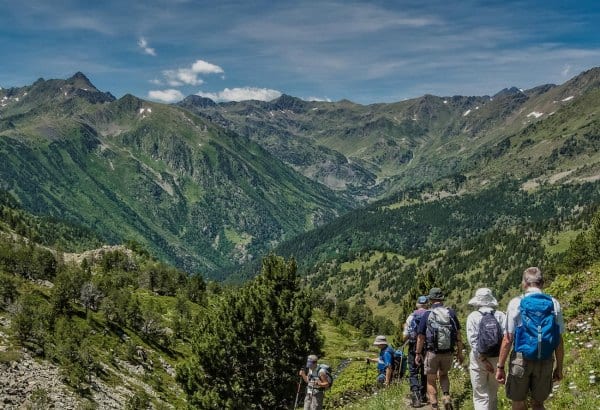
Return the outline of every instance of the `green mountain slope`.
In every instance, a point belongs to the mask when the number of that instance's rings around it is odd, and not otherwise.
[[[279,241],[328,221],[347,209],[350,203],[321,185],[307,179],[281,163],[256,144],[176,107],[146,102],[129,95],[117,100],[108,94],[96,90],[83,75],[79,73],[67,80],[40,80],[31,86],[18,89],[0,90],[0,100],[4,101],[0,111],[0,187],[12,193],[26,209],[36,213],[57,216],[90,228],[112,243],[133,239],[152,249],[163,258],[189,270],[197,270],[214,275],[232,268],[240,262],[249,260]]]
[[[285,95],[270,102],[247,101],[216,104],[193,95],[178,104],[256,141],[276,156],[305,175],[334,189],[344,191],[360,199],[385,197],[393,192],[431,185],[437,191],[456,188],[457,175],[472,190],[510,173],[519,177],[552,178],[558,168],[579,179],[598,176],[598,132],[600,68],[594,68],[559,86],[545,85],[528,90],[506,89],[491,97],[438,97],[429,95],[396,103],[363,106],[346,101],[334,102],[309,102]],[[569,139],[575,134],[578,142],[568,158],[560,153],[575,143]],[[582,170],[577,165],[588,164],[588,169]]]
[[[470,289],[479,286],[489,286],[502,293],[513,286],[524,266],[537,265],[545,266],[554,261],[561,251],[556,245],[571,238],[588,222],[600,203],[600,182],[549,186],[527,193],[517,181],[507,181],[497,186],[489,187],[479,192],[423,203],[399,205],[391,201],[377,203],[366,208],[350,212],[332,223],[283,243],[275,251],[281,254],[295,257],[310,286],[321,291],[334,300],[366,305],[374,314],[385,315],[398,322],[412,307],[417,296],[424,293],[433,285],[443,286],[453,303],[468,299]]]

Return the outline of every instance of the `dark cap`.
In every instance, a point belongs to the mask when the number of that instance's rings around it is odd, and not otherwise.
[[[439,288],[432,288],[429,293],[429,299],[438,300],[442,300],[444,299],[444,295],[441,289]]]

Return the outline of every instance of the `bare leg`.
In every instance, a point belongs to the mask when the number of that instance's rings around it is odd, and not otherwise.
[[[543,401],[541,402],[533,400],[532,401],[532,410],[545,410],[544,403]]]
[[[429,398],[429,400],[431,405],[436,404],[437,404],[437,375],[435,374],[427,374],[427,390]]]
[[[449,378],[447,373],[442,373],[442,371],[438,372],[439,376],[439,381],[442,392],[445,392],[449,393],[450,389],[450,383]]]
[[[526,401],[513,401],[512,404],[512,410],[527,410],[527,408]]]

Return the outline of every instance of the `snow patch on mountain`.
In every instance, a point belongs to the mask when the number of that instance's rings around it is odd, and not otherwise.
[[[544,113],[535,111],[532,112],[528,114],[527,115],[528,118],[533,117],[538,118],[544,115]]]
[[[151,108],[140,108],[139,110],[139,114],[142,116],[142,120],[143,119],[147,117],[146,112],[148,115],[152,112]]]

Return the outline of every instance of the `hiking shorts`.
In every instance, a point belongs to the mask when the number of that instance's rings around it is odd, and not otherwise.
[[[551,392],[554,362],[553,359],[538,361],[532,361],[523,359],[521,355],[512,354],[506,384],[506,394],[508,398],[514,401],[526,401],[529,392],[533,400],[541,402],[545,401]]]
[[[443,353],[436,353],[431,351],[427,351],[424,360],[424,368],[425,374],[438,374],[438,372],[447,373],[451,369],[453,360],[453,352]]]

